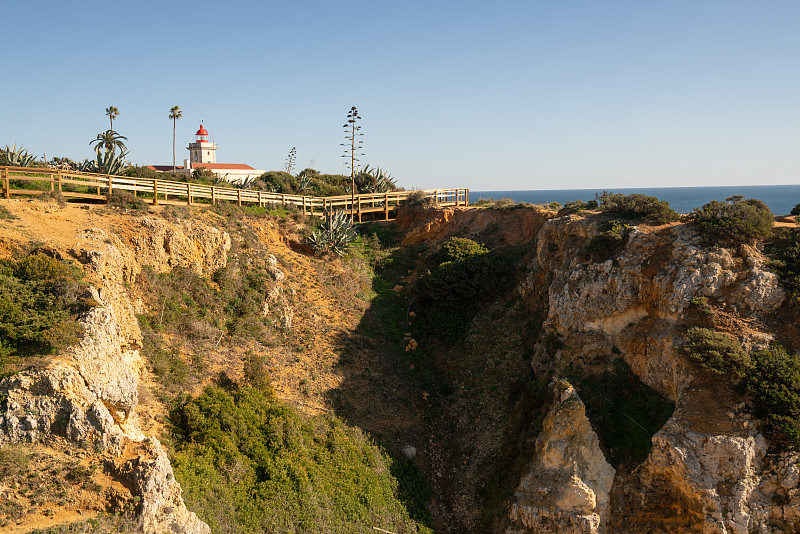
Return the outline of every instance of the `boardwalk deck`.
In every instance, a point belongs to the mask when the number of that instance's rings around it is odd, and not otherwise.
[[[355,195],[354,199],[349,195],[320,197],[275,193],[230,187],[223,187],[189,183],[41,168],[0,166],[0,177],[2,181],[2,198],[10,199],[15,196],[33,196],[49,191],[59,191],[65,198],[108,200],[114,190],[124,190],[151,204],[213,205],[223,201],[235,202],[239,205],[256,204],[263,206],[270,205],[287,205],[296,207],[306,215],[323,216],[326,211],[344,210],[353,213],[354,218],[360,222],[365,216],[370,219],[381,218],[385,220],[393,219],[400,204],[413,192],[403,191]],[[438,206],[469,206],[469,188],[446,189],[422,190]],[[380,214],[384,217],[374,217]]]

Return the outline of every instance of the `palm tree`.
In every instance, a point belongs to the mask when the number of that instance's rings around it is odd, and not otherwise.
[[[114,131],[113,130],[113,121],[120,113],[117,107],[113,106],[109,106],[105,111],[106,111],[106,115],[109,116],[110,120],[110,130]]]
[[[118,147],[121,152],[125,152],[127,148],[122,140],[127,140],[127,138],[112,130],[108,130],[97,135],[96,139],[90,142],[90,146],[95,144],[96,151],[105,148],[105,152],[115,152]]]
[[[175,162],[176,158],[176,150],[175,148],[176,144],[175,140],[176,124],[177,119],[182,118],[182,112],[179,106],[175,105],[170,110],[169,118],[173,120],[173,165],[172,172],[175,173],[176,166]]]

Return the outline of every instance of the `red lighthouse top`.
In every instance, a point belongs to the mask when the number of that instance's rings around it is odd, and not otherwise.
[[[207,141],[208,132],[204,128],[202,122],[199,129],[196,133],[197,139],[198,142],[203,141]]]

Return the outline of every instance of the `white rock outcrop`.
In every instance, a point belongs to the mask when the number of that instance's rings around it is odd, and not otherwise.
[[[537,439],[535,457],[527,475],[523,478],[516,492],[510,515],[510,524],[506,534],[538,533],[598,534],[602,520],[608,512],[609,496],[615,472],[605,459],[599,445],[598,438],[585,414],[585,407],[572,386],[562,382],[556,382],[552,386],[556,398],[543,423],[543,430]]]

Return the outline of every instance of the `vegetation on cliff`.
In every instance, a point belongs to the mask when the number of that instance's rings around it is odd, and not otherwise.
[[[773,344],[768,347],[748,353],[737,340],[726,334],[701,327],[692,327],[685,333],[685,341],[680,350],[699,363],[701,367],[717,375],[728,376],[743,387],[750,396],[749,411],[763,421],[762,429],[774,441],[773,446],[800,449],[800,354],[791,354],[781,345]]]
[[[623,218],[648,220],[657,224],[664,224],[679,220],[680,216],[670,207],[668,202],[657,198],[641,194],[624,194],[605,191],[597,196],[597,202],[601,211]]]
[[[475,303],[498,296],[502,291],[502,286],[508,283],[513,265],[500,255],[490,251],[484,246],[468,238],[452,237],[442,244],[440,252],[434,260],[436,264],[429,274],[420,278],[414,290],[416,307],[419,318],[418,328],[426,337],[433,336],[440,337],[443,341],[451,342],[464,332],[469,321],[475,316],[476,311]]]
[[[800,303],[800,231],[796,229],[779,229],[767,248],[772,259],[770,266],[779,275],[781,284],[791,299],[796,303]]]
[[[372,526],[398,532],[432,532],[413,519],[403,501],[424,487],[424,483],[400,486],[393,474],[404,469],[401,460],[393,460],[372,443],[361,431],[347,426],[333,416],[304,417],[277,399],[268,388],[230,385],[226,388],[210,387],[194,400],[183,397],[172,413],[175,452],[173,458],[175,473],[183,488],[185,502],[217,533],[259,533],[263,532],[332,533],[373,532]]]
[[[79,341],[82,331],[76,320],[77,315],[88,308],[92,303],[84,297],[85,289],[80,283],[83,277],[83,272],[70,264],[53,258],[41,252],[34,252],[16,260],[0,260],[0,373],[7,372],[6,366],[19,357],[41,354],[47,354]]]
[[[224,218],[233,243],[226,266],[205,277],[191,269],[178,267],[162,274],[146,268],[140,277],[151,312],[138,316],[143,336],[143,352],[159,382],[161,398],[172,405],[169,441],[176,478],[182,485],[186,505],[217,532],[367,532],[374,526],[397,532],[429,532],[430,513],[427,509],[426,485],[419,469],[405,460],[391,457],[360,431],[331,414],[314,417],[302,415],[297,408],[275,396],[267,368],[277,364],[267,361],[270,351],[295,351],[299,360],[314,333],[291,323],[296,300],[282,285],[284,274],[276,258],[270,255],[256,231],[258,226],[283,225],[294,228],[291,217],[275,218],[262,209],[228,207]],[[360,236],[352,253],[341,261],[352,269],[368,269],[379,243]],[[214,385],[200,389],[196,397],[185,393],[208,383],[210,366],[223,366],[214,376]],[[219,347],[226,353],[226,363],[209,361],[208,350]],[[234,376],[243,367],[244,376]]]
[[[746,199],[737,196],[729,198],[724,202],[714,201],[694,210],[689,218],[696,227],[707,245],[714,245],[733,246],[753,240],[763,240],[771,237],[773,224],[773,216],[769,208],[762,201],[754,199]]]

